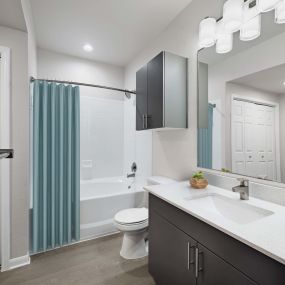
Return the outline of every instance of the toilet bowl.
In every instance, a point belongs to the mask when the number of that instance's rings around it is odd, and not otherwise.
[[[135,259],[142,258],[148,255],[147,231],[148,225],[148,210],[145,206],[141,208],[133,208],[127,209],[120,211],[115,215],[114,220],[114,224],[118,230],[124,233],[122,246],[121,249],[120,254],[123,258],[128,259]],[[169,178],[158,176],[148,178],[148,185],[170,184],[176,182],[176,181]]]

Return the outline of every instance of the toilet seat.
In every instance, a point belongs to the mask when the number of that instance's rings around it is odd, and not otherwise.
[[[148,223],[148,209],[144,208],[131,208],[129,209],[123,210],[117,213],[114,218],[115,222],[118,224],[126,226],[137,225]]]

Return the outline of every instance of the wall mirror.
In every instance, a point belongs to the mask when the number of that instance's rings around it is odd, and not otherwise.
[[[198,54],[198,167],[211,169],[243,175],[266,180],[270,180],[285,183],[285,24],[275,24],[274,19],[274,12],[262,14],[261,36],[255,40],[244,42],[239,39],[239,33],[234,34],[233,48],[231,52],[224,54],[217,54],[215,46],[200,50]]]

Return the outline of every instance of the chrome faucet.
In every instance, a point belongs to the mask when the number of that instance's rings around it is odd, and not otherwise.
[[[128,174],[127,173],[127,178],[131,178],[136,176],[137,166],[135,162],[134,161],[131,167],[131,169],[132,173]]]
[[[249,180],[242,178],[238,178],[238,181],[240,181],[240,185],[233,187],[232,190],[234,192],[236,192],[240,194],[240,199],[243,200],[249,200]]]

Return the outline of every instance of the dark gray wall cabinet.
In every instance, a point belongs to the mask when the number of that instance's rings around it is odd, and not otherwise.
[[[154,58],[136,73],[136,130],[167,128],[187,128],[187,59],[167,52],[162,52]]]
[[[203,222],[162,200],[151,194],[149,194],[149,270],[158,285],[253,285],[257,284],[264,285],[285,285],[285,266]]]

